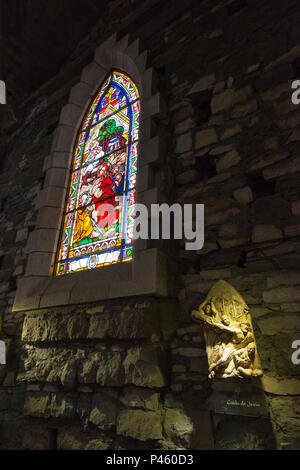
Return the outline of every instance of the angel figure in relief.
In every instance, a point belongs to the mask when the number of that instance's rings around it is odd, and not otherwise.
[[[193,318],[200,322],[204,331],[209,368],[209,378],[213,378],[216,376],[225,378],[230,377],[237,377],[241,378],[245,377],[262,375],[256,352],[256,348],[254,336],[249,310],[243,299],[229,284],[224,281],[219,281],[211,290],[203,303],[199,306],[198,310],[194,310],[192,313]]]

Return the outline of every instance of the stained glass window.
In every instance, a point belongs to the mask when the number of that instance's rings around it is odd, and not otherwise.
[[[132,256],[133,215],[135,202],[138,147],[140,102],[137,88],[128,76],[118,71],[112,71],[101,87],[91,104],[80,128],[74,150],[69,188],[64,212],[62,232],[57,258],[55,274],[60,275],[131,260]]]

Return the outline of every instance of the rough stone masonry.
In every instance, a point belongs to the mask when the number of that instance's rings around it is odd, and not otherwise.
[[[291,363],[292,342],[300,338],[300,259],[299,246],[300,224],[300,108],[291,102],[291,83],[300,75],[299,1],[272,2],[261,0],[156,1],[134,2],[114,0],[105,14],[95,13],[95,24],[82,31],[82,40],[73,36],[72,48],[61,54],[55,70],[45,60],[43,70],[31,84],[26,82],[25,95],[12,103],[1,123],[0,219],[1,223],[0,284],[1,339],[7,344],[7,365],[0,365],[0,449],[300,449],[300,366]],[[171,202],[205,204],[205,247],[197,252],[184,250],[184,240],[170,248],[172,269],[170,294],[164,299],[146,296],[16,313],[12,311],[16,288],[22,278],[27,260],[25,246],[29,235],[36,225],[36,197],[43,185],[43,164],[49,152],[61,109],[66,103],[70,89],[79,79],[82,68],[92,60],[94,50],[115,31],[119,39],[127,34],[138,40],[150,54],[150,64],[156,71],[158,87],[166,102],[166,114],[156,119],[157,132],[167,134],[165,162],[154,176],[153,186],[172,186]],[[267,413],[260,416],[223,413],[211,400],[228,394],[242,395],[250,384],[209,380],[202,327],[192,321],[191,313],[205,298],[210,288],[220,279],[226,280],[241,294],[249,307],[263,372],[259,389],[263,394]],[[43,42],[36,39],[35,53],[44,55]],[[17,78],[10,75],[7,100],[13,88]],[[18,60],[10,44],[10,60]],[[65,47],[57,41],[56,50]]]

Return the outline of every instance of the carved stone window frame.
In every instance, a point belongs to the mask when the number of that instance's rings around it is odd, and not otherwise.
[[[56,254],[58,246],[69,178],[75,140],[83,118],[94,96],[101,84],[112,69],[117,69],[126,73],[133,79],[139,89],[141,104],[140,129],[137,182],[137,202],[143,203],[147,206],[160,202],[160,191],[152,184],[153,166],[161,161],[163,147],[160,136],[156,135],[152,117],[160,116],[162,109],[162,98],[155,88],[154,72],[152,68],[147,68],[148,54],[146,50],[141,53],[139,39],[129,44],[128,34],[118,41],[115,33],[96,49],[93,62],[82,70],[80,82],[71,88],[68,103],[62,108],[58,125],[55,131],[50,153],[44,163],[45,182],[43,188],[38,195],[36,205],[38,212],[35,230],[31,232],[25,250],[28,257],[25,275],[19,279],[13,307],[13,311],[21,311],[92,302],[121,297],[139,295],[167,296],[167,278],[166,273],[167,261],[164,254],[156,248],[147,249],[147,241],[141,240],[134,241],[134,253],[132,261],[60,276],[53,275]]]

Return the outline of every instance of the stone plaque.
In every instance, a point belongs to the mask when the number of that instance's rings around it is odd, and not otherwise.
[[[264,416],[268,416],[268,410],[264,395],[263,394],[241,393],[219,392],[213,392],[210,398],[209,396],[208,402],[209,408],[217,414],[221,414],[236,415],[254,417]]]

